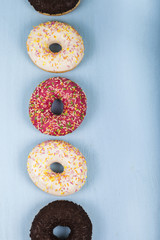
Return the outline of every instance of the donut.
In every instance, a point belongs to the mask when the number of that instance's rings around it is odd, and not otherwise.
[[[57,140],[49,140],[44,142],[43,142],[35,147],[31,152],[28,157],[27,166],[28,173],[34,184],[42,190],[53,195],[60,196],[66,196],[74,193],[80,190],[81,187],[85,184],[87,176],[87,167],[85,158],[79,150],[70,144],[66,142]],[[61,173],[57,173],[51,170],[51,165],[54,163],[58,163],[62,165],[65,170]]]
[[[30,33],[28,37],[27,44],[27,50],[30,57],[34,64],[43,70],[50,72],[57,73],[66,72],[71,70],[75,68],[81,61],[84,55],[84,46],[82,38],[79,34],[74,28],[67,24],[61,22],[53,21],[49,22],[43,23],[35,27]],[[58,50],[54,47],[58,45]]]
[[[67,240],[91,240],[92,238],[92,224],[90,218],[81,206],[69,201],[66,201],[63,200],[59,201],[55,201],[50,203],[39,211],[39,212],[35,217],[32,223],[31,229],[30,232],[30,236],[32,240],[58,240],[57,236],[55,235],[54,234],[54,229],[58,226],[60,226],[69,227],[71,231],[69,235],[66,239]]]
[[[35,10],[43,14],[48,15],[63,15],[68,13],[74,10],[80,4],[80,0],[28,0],[31,5],[33,6]]]
[[[66,78],[54,77],[40,83],[33,93],[30,99],[29,108],[29,114],[31,121],[36,128],[40,131],[45,134],[57,136],[63,136],[72,132],[79,127],[83,120],[86,114],[87,106],[87,100],[85,94],[78,84]]]

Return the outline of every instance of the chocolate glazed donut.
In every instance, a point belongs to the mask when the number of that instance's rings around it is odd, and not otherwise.
[[[36,216],[32,224],[32,226],[30,232],[30,236],[32,240],[56,240],[60,239],[56,237],[53,233],[53,229],[59,226],[70,227],[71,231],[67,239],[65,240],[91,240],[92,236],[92,224],[87,214],[83,209],[82,207],[72,202],[61,200],[63,201],[57,201],[53,202],[46,206],[42,209],[40,211]]]
[[[28,0],[30,3],[35,9],[37,11],[44,14],[51,15],[62,15],[67,13],[73,10],[79,5],[80,1],[81,0]]]

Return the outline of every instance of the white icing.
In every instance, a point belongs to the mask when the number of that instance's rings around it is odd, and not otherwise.
[[[81,61],[84,55],[84,46],[82,38],[76,30],[68,24],[59,22],[48,22],[39,25],[33,29],[28,37],[27,43],[27,47],[28,53],[33,62],[40,68],[49,72],[65,72],[74,69]],[[54,53],[50,51],[49,46],[54,43],[57,43],[61,45],[62,49],[59,53]]]
[[[35,147],[29,155],[28,160],[27,166],[30,177],[37,187],[38,187],[44,191],[54,195],[61,196],[66,196],[74,193],[80,190],[80,189],[85,183],[87,176],[87,167],[85,158],[79,150],[68,143],[61,141],[57,141],[51,140],[53,141],[47,141],[40,144]],[[50,165],[55,162],[60,163],[64,168],[63,173],[55,173],[50,169]]]

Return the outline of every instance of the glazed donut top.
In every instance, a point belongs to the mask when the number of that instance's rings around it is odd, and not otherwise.
[[[86,96],[82,89],[74,82],[66,78],[57,77],[51,78],[39,84],[39,85],[35,90],[32,95],[30,101],[29,109],[29,113],[31,121],[35,127],[43,133],[56,136],[62,136],[72,132],[79,127],[83,120],[86,114],[87,105],[87,101]],[[61,115],[56,115],[52,113],[51,108],[52,104],[56,99],[60,99],[63,103],[64,107]]]
[[[46,141],[38,145],[33,149],[29,155],[27,164],[28,172],[32,180],[36,185],[36,186],[40,188],[44,191],[51,194],[59,196],[64,196],[72,194],[80,190],[81,187],[85,184],[87,176],[87,167],[85,158],[79,150],[67,142],[55,140],[49,140],[51,141]],[[50,165],[55,162],[60,163],[64,167],[64,171],[61,173],[56,173],[51,170]]]
[[[71,230],[71,231],[69,235],[66,240],[91,240],[92,238],[92,225],[91,221],[89,217],[82,207],[72,202],[66,201],[56,201],[54,202],[53,202],[41,209],[39,213],[34,218],[30,232],[30,236],[32,240],[56,240],[60,239],[58,238],[53,234],[53,230],[58,226],[68,226]]]
[[[28,53],[33,62],[40,68],[46,71],[51,72],[65,72],[74,69],[81,61],[84,55],[84,47],[82,38],[76,30],[68,24],[60,22],[55,21],[51,22],[43,23],[33,29],[30,34],[27,41],[27,47]],[[59,44],[62,48],[61,51],[57,53],[52,52],[48,47],[55,43]]]
[[[79,3],[81,1],[77,0],[29,0],[30,4],[35,8],[35,10],[40,12],[40,13],[52,15],[59,15],[67,13],[74,9]]]

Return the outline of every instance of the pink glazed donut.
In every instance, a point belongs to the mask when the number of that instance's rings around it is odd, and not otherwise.
[[[87,101],[86,96],[82,89],[79,86],[79,85],[66,78],[56,77],[47,80],[39,84],[40,85],[36,88],[31,97],[29,107],[29,113],[31,121],[35,127],[43,133],[54,136],[63,136],[74,131],[76,129],[77,129],[82,122],[86,114],[87,106]]]

